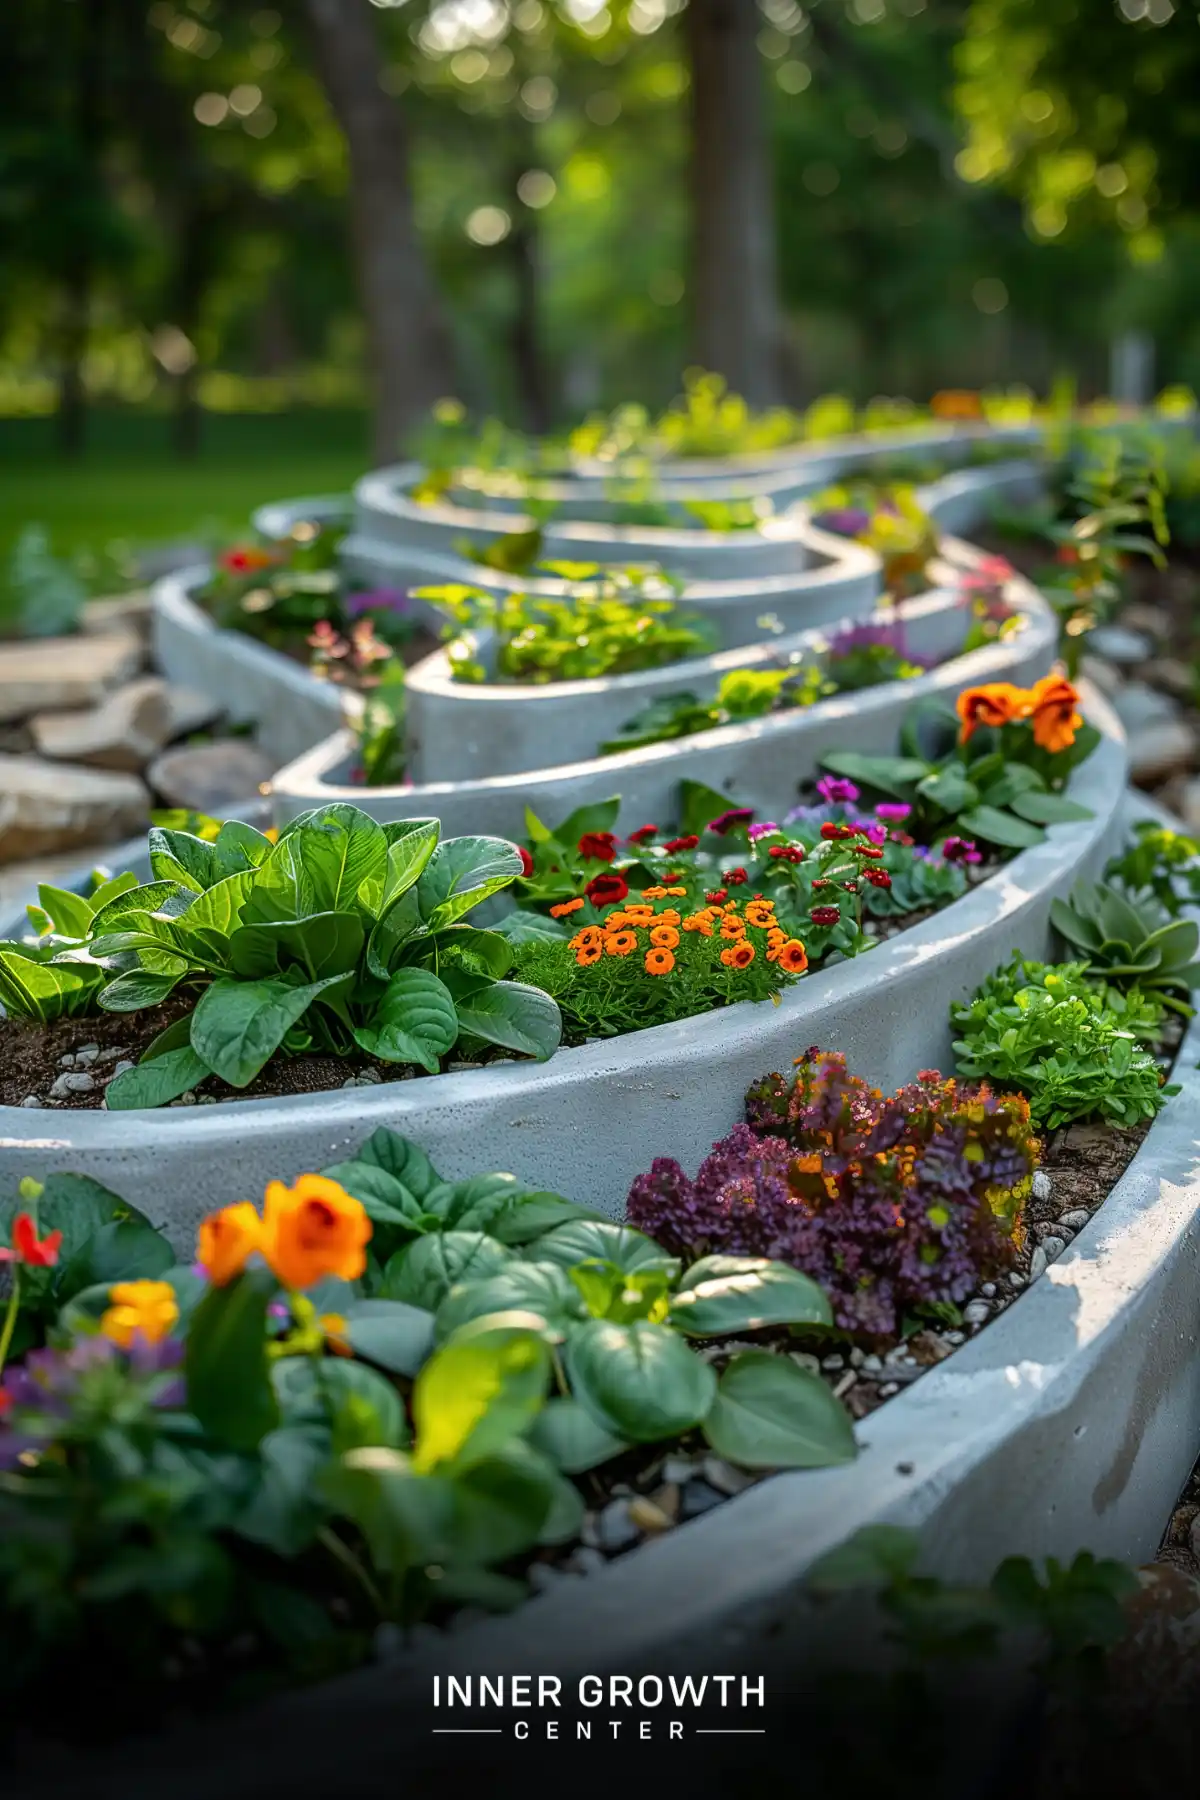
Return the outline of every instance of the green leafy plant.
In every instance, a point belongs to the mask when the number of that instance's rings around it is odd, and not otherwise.
[[[1159,1065],[1140,1040],[1152,1032],[1151,1018],[1161,1019],[1161,1006],[1134,989],[1122,996],[1088,979],[1085,964],[1048,965],[1026,961],[1015,953],[1010,962],[986,978],[968,1004],[952,1004],[949,1017],[957,1036],[954,1046],[959,1074],[1017,1088],[1028,1096],[1033,1119],[1050,1128],[1093,1117],[1119,1126],[1133,1126],[1154,1117],[1178,1087],[1166,1086]]]
[[[406,680],[403,664],[392,662],[387,665],[379,682],[365,694],[362,712],[354,720],[351,727],[356,746],[358,768],[367,787],[399,785],[403,781],[407,767],[406,722]]]
[[[1051,921],[1061,937],[1087,957],[1087,968],[1096,979],[1120,988],[1134,988],[1161,999],[1163,1004],[1187,1017],[1194,1012],[1185,998],[1200,981],[1200,964],[1194,961],[1200,938],[1200,929],[1194,921],[1171,918],[1153,899],[1136,900],[1103,883],[1077,885],[1069,903],[1056,899],[1051,904]]]
[[[1119,884],[1131,897],[1147,896],[1156,901],[1171,917],[1178,917],[1182,905],[1200,905],[1200,842],[1185,834],[1143,819],[1134,825],[1132,841],[1121,854],[1111,859],[1105,870],[1106,880]]]
[[[825,678],[820,667],[733,670],[721,677],[714,698],[706,704],[691,692],[662,696],[652,701],[624,726],[619,735],[599,745],[600,754],[613,754],[658,742],[668,741],[795,707],[807,706],[837,691],[836,683]]]
[[[8,606],[17,634],[26,636],[51,637],[72,632],[77,626],[88,592],[86,585],[72,562],[54,555],[44,526],[31,522],[22,529],[10,554],[6,575]]]
[[[214,1074],[234,1088],[246,1088],[276,1053],[366,1054],[432,1072],[461,1039],[544,1058],[556,1048],[561,1028],[557,1008],[545,993],[503,979],[513,962],[512,948],[503,938],[464,923],[466,914],[521,873],[519,852],[501,839],[466,837],[441,841],[436,820],[412,820],[381,826],[351,805],[335,805],[303,814],[283,828],[276,843],[248,826],[229,821],[212,841],[156,828],[150,834],[151,883],[104,890],[87,901],[45,887],[40,894],[54,931],[44,944],[0,946],[0,995],[11,1015],[44,1020],[93,1003],[110,1012],[137,1012],[184,992],[194,1004],[155,1038],[136,1067],[113,1080],[107,1095],[109,1108],[160,1106]]]
[[[560,575],[572,585],[569,594],[561,599],[530,593],[494,594],[459,584],[415,589],[416,596],[436,602],[456,623],[444,634],[451,638],[448,655],[456,680],[479,682],[489,680],[489,671],[471,644],[456,636],[459,628],[494,633],[495,645],[491,675],[494,680],[535,684],[588,679],[655,668],[709,652],[717,643],[710,624],[679,609],[674,600],[683,584],[651,567],[605,568],[593,564],[553,562],[541,565],[548,573]]]

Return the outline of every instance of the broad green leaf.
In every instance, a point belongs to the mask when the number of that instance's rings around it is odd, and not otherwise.
[[[515,846],[503,839],[483,836],[464,836],[445,840],[438,845],[417,884],[417,892],[422,914],[431,929],[435,931],[453,923],[490,895],[509,885],[523,871],[520,856]]]
[[[493,1276],[510,1262],[513,1253],[483,1232],[430,1232],[417,1238],[394,1257],[386,1269],[384,1296],[434,1313],[455,1284]]]
[[[441,1179],[423,1150],[400,1134],[381,1127],[376,1130],[358,1152],[357,1161],[374,1165],[397,1178],[419,1200],[423,1200],[433,1188],[441,1185]]]
[[[489,1227],[490,1233],[504,1243],[516,1246],[531,1245],[562,1225],[582,1221],[610,1222],[602,1213],[586,1208],[550,1192],[530,1193],[513,1202],[511,1209],[494,1220]]]
[[[852,1461],[857,1454],[851,1417],[823,1380],[786,1357],[760,1350],[735,1354],[721,1378],[713,1407],[704,1422],[704,1434],[720,1456],[749,1468],[814,1468]]]
[[[584,834],[611,831],[617,823],[622,799],[618,796],[603,801],[588,803],[574,810],[553,829],[553,839],[573,851]],[[728,804],[722,800],[722,809]]]
[[[550,1349],[534,1331],[515,1326],[473,1331],[468,1325],[462,1334],[442,1346],[424,1367],[413,1386],[412,1407],[416,1430],[415,1469],[422,1474],[440,1468],[457,1474],[494,1453],[525,1430],[543,1403],[550,1371]]]
[[[181,960],[176,973],[153,973],[143,970],[132,970],[108,983],[98,997],[98,1005],[107,1012],[132,1012],[159,1004],[168,997],[186,972],[186,966]]]
[[[438,1304],[435,1321],[435,1335],[441,1342],[472,1320],[510,1311],[527,1312],[541,1318],[556,1335],[563,1336],[571,1325],[588,1317],[580,1293],[566,1273],[555,1265],[513,1260],[485,1278],[473,1278],[468,1271],[463,1279],[450,1287]]]
[[[23,955],[15,949],[0,950],[0,1001],[11,1016],[31,1018],[44,1023],[85,1010],[91,998],[107,978],[106,970],[87,963],[46,963]]]
[[[1093,811],[1059,794],[1031,791],[1019,795],[1010,802],[1012,810],[1023,819],[1039,825],[1050,825],[1089,820],[1093,815]]]
[[[718,818],[729,810],[731,803],[730,796],[689,778],[680,782],[679,801],[680,834],[702,836],[709,822]]]
[[[1009,813],[987,806],[981,806],[961,814],[955,823],[961,833],[1009,848],[1026,848],[1044,842],[1045,833],[1041,828]]]
[[[436,1222],[415,1196],[401,1181],[383,1170],[362,1160],[331,1165],[321,1173],[338,1182],[351,1196],[359,1201],[374,1222],[400,1229],[407,1236],[430,1229]]]
[[[99,1227],[67,1261],[61,1261],[56,1286],[57,1298],[65,1300],[89,1287],[125,1281],[160,1279],[174,1264],[174,1254],[167,1239],[151,1225],[140,1219],[114,1219]]]
[[[556,1002],[542,990],[522,983],[497,981],[456,1002],[459,1030],[488,1042],[544,1060],[552,1056],[561,1041],[562,1019]]]
[[[154,930],[154,921],[169,920],[181,916],[194,901],[195,896],[192,890],[172,880],[161,880],[124,889],[103,905],[95,909],[90,932],[94,939],[129,928],[128,921],[137,921],[142,929]],[[147,918],[152,922],[148,927],[144,922]]]
[[[56,934],[81,941],[89,935],[93,913],[93,908],[89,901],[70,891],[46,884],[39,884],[37,891],[41,907],[49,918]]]
[[[951,765],[923,778],[917,785],[916,794],[949,814],[956,815],[979,802],[979,790],[960,768]]]
[[[89,897],[89,902],[93,909],[93,913],[99,912],[103,907],[120,895],[138,886],[138,877],[131,871],[127,871],[100,884]]]
[[[242,926],[229,937],[229,954],[232,967],[240,975],[256,978],[268,977],[289,964],[298,965],[312,982],[357,969],[364,939],[364,927],[360,914],[348,912],[321,912],[300,920]]]
[[[821,758],[821,766],[833,773],[847,778],[863,786],[906,800],[912,800],[915,787],[929,772],[929,764],[915,757],[891,757],[860,754],[850,751],[832,751]]]
[[[230,820],[223,823],[213,843],[214,865],[218,878],[245,870],[258,869],[273,851],[275,845],[265,834],[242,822]]]
[[[156,880],[176,882],[196,892],[202,891],[219,878],[224,871],[218,869],[213,843],[202,840],[191,833],[154,826],[149,833],[148,847],[151,868]]]
[[[514,945],[530,942],[547,941],[553,942],[565,940],[571,934],[561,923],[539,914],[521,909],[514,909],[494,924],[490,929]]]
[[[318,911],[347,911],[354,905],[364,884],[374,887],[376,906],[381,898],[388,865],[389,845],[380,825],[359,809],[346,803],[336,803],[307,815],[303,827],[288,840],[299,844],[300,853],[313,884]]]
[[[283,1557],[297,1557],[312,1540],[323,1519],[324,1511],[316,1496],[315,1478],[330,1458],[330,1433],[323,1427],[287,1424],[266,1434],[258,1448],[260,1482],[243,1513],[235,1520],[234,1529],[238,1535],[266,1547]]]
[[[382,980],[388,980],[400,951],[411,941],[428,935],[421,916],[417,890],[415,885],[404,892],[371,929],[368,941],[367,961],[370,972]]]
[[[188,932],[210,930],[227,939],[237,927],[241,910],[248,898],[256,878],[256,871],[252,869],[226,876],[195,898],[183,916],[183,929]]]
[[[440,833],[440,822],[434,819],[408,822],[414,827],[403,835],[388,840],[386,871],[382,889],[381,903],[375,910],[381,914],[416,882],[426,867],[438,844]]]
[[[832,1324],[831,1307],[822,1289],[806,1275],[784,1263],[763,1259],[716,1256],[703,1259],[689,1269],[672,1300],[670,1323],[691,1336],[720,1336],[785,1324]]]
[[[454,1553],[455,1485],[452,1480],[421,1474],[403,1451],[385,1446],[369,1445],[350,1450],[319,1474],[316,1484],[321,1495],[334,1512],[350,1520],[365,1539],[372,1569],[398,1579],[411,1570],[449,1561]]]
[[[577,1400],[567,1397],[551,1397],[535,1420],[529,1434],[529,1443],[547,1456],[567,1474],[581,1474],[624,1452],[629,1446],[628,1441],[615,1436],[597,1421],[590,1411]]]
[[[348,979],[339,975],[311,984],[292,986],[281,980],[247,982],[221,978],[206,988],[192,1016],[191,1044],[211,1070],[234,1087],[246,1087],[274,1055],[288,1032],[322,993]]]
[[[423,1205],[439,1220],[441,1229],[485,1231],[496,1237],[492,1223],[520,1202],[529,1190],[511,1174],[497,1172],[472,1177],[462,1182],[440,1184],[427,1192]]]
[[[418,1064],[432,1074],[438,1072],[439,1059],[453,1047],[459,1034],[459,1022],[453,999],[444,983],[429,970],[406,966],[393,974],[368,1023],[354,1029],[355,1040],[362,1049],[383,1061]]]
[[[563,1482],[555,1467],[517,1438],[455,1476],[455,1555],[470,1565],[503,1562],[535,1546],[541,1539]],[[582,1499],[577,1494],[576,1525],[582,1521]]]
[[[395,1386],[375,1371],[356,1361],[336,1356],[327,1356],[320,1361],[318,1368],[318,1388],[329,1413],[333,1450],[338,1455],[362,1446],[406,1447],[410,1436],[402,1402]]]
[[[249,895],[241,911],[242,925],[291,919],[301,919],[323,909],[317,901],[313,879],[305,864],[297,837],[283,834],[257,872]]]
[[[345,1337],[357,1355],[394,1373],[414,1378],[432,1350],[434,1320],[431,1312],[403,1303],[385,1299],[358,1300],[347,1313]]]
[[[612,1262],[626,1272],[651,1267],[661,1267],[675,1274],[679,1267],[679,1260],[670,1256],[649,1238],[630,1227],[619,1225],[607,1220],[579,1219],[550,1231],[538,1239],[536,1260],[555,1263],[567,1269],[580,1262],[592,1259]]]
[[[512,946],[503,935],[493,930],[482,930],[466,925],[454,925],[439,933],[437,944],[439,972],[445,975],[447,963],[483,980],[500,980],[508,973],[513,961]]]
[[[193,1315],[187,1339],[185,1365],[188,1409],[211,1436],[235,1450],[251,1453],[279,1422],[278,1406],[269,1377],[266,1330],[267,1306],[278,1287],[274,1277],[263,1271],[244,1273],[222,1288],[213,1287]]]
[[[594,1318],[572,1330],[566,1344],[566,1366],[573,1393],[607,1431],[631,1441],[647,1443],[678,1435],[706,1419],[718,1387],[713,1370],[672,1329],[644,1321],[622,1324]]]

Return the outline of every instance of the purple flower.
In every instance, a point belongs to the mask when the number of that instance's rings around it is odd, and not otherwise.
[[[883,823],[873,823],[866,825],[865,834],[874,845],[881,845],[887,842],[888,836],[887,828]]]
[[[399,614],[407,614],[413,611],[408,591],[383,588],[349,595],[344,600],[345,610],[349,617],[354,618],[371,611],[386,611]]]
[[[736,825],[749,823],[754,818],[754,808],[731,808],[707,824],[706,830],[724,836]]]
[[[860,650],[882,647],[892,650],[901,655],[905,655],[904,628],[901,623],[885,622],[881,623],[861,622],[845,627],[831,638],[829,644],[829,654],[833,656],[844,656]]]
[[[822,776],[816,785],[818,793],[827,804],[849,804],[858,800],[860,791],[852,781],[834,776]]]
[[[902,822],[909,817],[913,809],[909,804],[884,802],[876,806],[875,813],[877,818],[890,824]]]
[[[964,839],[958,836],[949,836],[941,844],[942,857],[947,863],[960,862],[968,864],[979,864],[983,859],[974,841]]]
[[[850,507],[833,508],[815,516],[811,522],[818,528],[849,537],[856,537],[868,530],[871,522],[871,515],[866,509]]]
[[[748,827],[748,836],[751,842],[755,842],[762,837],[782,831],[779,823],[767,821],[762,823],[752,824]]]

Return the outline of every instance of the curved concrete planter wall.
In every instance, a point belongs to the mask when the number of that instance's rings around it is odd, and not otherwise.
[[[628,818],[664,820],[672,817],[680,774],[685,774],[775,817],[796,801],[799,783],[815,769],[824,751],[852,742],[857,750],[884,753],[893,750],[905,712],[918,699],[939,695],[952,700],[966,685],[997,680],[1026,684],[1046,672],[1053,660],[1057,629],[1048,608],[1032,590],[1015,582],[1028,623],[1018,635],[954,659],[919,677],[833,697],[808,707],[663,743],[570,764],[481,779],[368,788],[352,783],[353,745],[348,733],[340,733],[278,773],[271,785],[281,819],[333,800],[350,800],[382,822],[407,817],[439,816],[448,836],[481,830],[504,836],[523,836],[526,807],[552,825],[578,805],[622,794]]]
[[[1098,696],[1087,694],[1087,713],[1105,733],[1101,746],[1076,774],[1070,792],[1093,813],[1087,821],[1053,828],[1043,844],[1023,853],[951,906],[858,959],[815,972],[786,992],[779,1006],[745,1004],[682,1022],[562,1051],[545,1064],[517,1063],[282,1099],[257,1099],[134,1114],[13,1108],[0,1109],[0,1165],[9,1181],[57,1170],[84,1170],[144,1209],[185,1247],[199,1218],[234,1192],[256,1194],[272,1177],[290,1179],[348,1155],[376,1127],[384,1124],[418,1141],[444,1173],[455,1178],[479,1169],[481,1155],[538,1185],[554,1189],[620,1217],[631,1180],[658,1155],[674,1155],[689,1166],[739,1117],[743,1093],[752,1080],[814,1042],[844,1050],[852,1066],[882,1085],[894,1085],[949,1057],[948,1003],[966,994],[1015,947],[1037,957],[1049,949],[1049,905],[1081,875],[1096,876],[1115,845],[1127,762],[1119,725]]]
[[[407,684],[410,773],[414,781],[468,781],[481,768],[494,776],[544,767],[550,746],[557,764],[588,760],[633,717],[656,698],[689,691],[704,700],[713,695],[722,676],[733,670],[821,665],[827,640],[819,631],[810,630],[660,668],[621,676],[540,685],[456,682],[447,652],[438,651],[410,670]],[[903,622],[906,651],[934,666],[959,653],[971,620],[955,587],[944,587],[871,615],[871,624],[888,625]],[[1024,582],[1013,582],[1009,600],[1024,622],[1052,643],[1053,626],[1039,597]],[[975,560],[955,547],[943,547],[948,575]],[[490,633],[471,639],[475,654],[489,666],[495,655]]]

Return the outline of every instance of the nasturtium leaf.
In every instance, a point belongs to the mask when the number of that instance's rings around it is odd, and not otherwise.
[[[621,1324],[594,1318],[570,1331],[565,1348],[566,1368],[573,1393],[607,1431],[635,1442],[653,1442],[680,1434],[705,1420],[718,1388],[713,1370],[672,1329],[643,1321]]]
[[[357,1300],[344,1315],[346,1322],[345,1337],[357,1355],[394,1373],[414,1378],[433,1348],[434,1320],[431,1312],[408,1304],[385,1299]]]
[[[809,1277],[785,1263],[765,1259],[715,1256],[700,1260],[687,1271],[672,1299],[670,1321],[676,1328],[694,1337],[717,1336],[787,1324],[829,1325],[833,1320],[829,1301],[821,1288]]]
[[[565,1272],[554,1265],[514,1260],[481,1278],[470,1273],[450,1287],[438,1305],[435,1320],[435,1336],[442,1342],[467,1322],[490,1315],[512,1311],[528,1312],[542,1319],[551,1330],[562,1336],[573,1323],[582,1321],[587,1315],[583,1300]]]
[[[1010,803],[1012,810],[1024,820],[1044,826],[1089,820],[1093,815],[1091,810],[1061,795],[1050,793],[1029,792],[1018,795]]]
[[[857,1454],[851,1417],[823,1380],[785,1356],[763,1351],[745,1351],[734,1356],[721,1377],[713,1407],[704,1422],[704,1434],[717,1453],[731,1462],[751,1468],[814,1468],[852,1461]]]
[[[418,1064],[430,1073],[437,1073],[440,1057],[446,1054],[458,1039],[459,1025],[454,1001],[444,983],[429,970],[408,966],[395,972],[372,1014],[370,1023],[354,1029],[355,1042],[367,1053],[385,1061]]]
[[[1005,847],[1018,849],[1031,847],[1044,841],[1045,833],[1040,827],[1005,811],[983,805],[962,813],[956,821],[956,827],[960,833]]]

